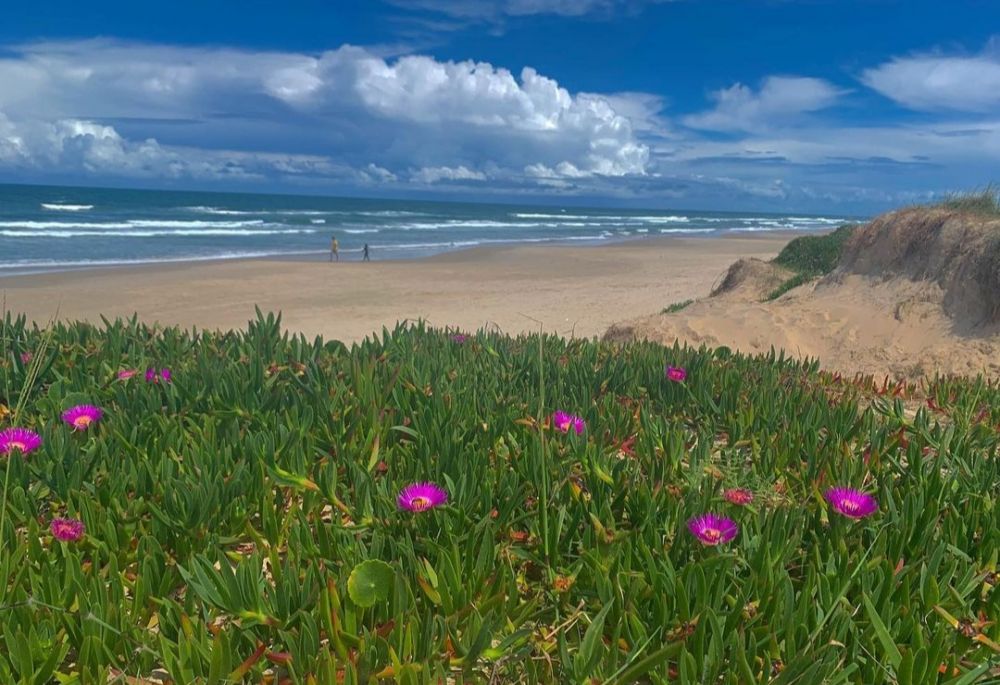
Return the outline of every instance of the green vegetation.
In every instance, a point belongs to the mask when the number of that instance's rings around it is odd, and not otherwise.
[[[1000,188],[992,184],[981,190],[952,194],[934,206],[952,210],[992,216],[1000,216]]]
[[[764,301],[771,301],[775,300],[787,292],[816,278],[817,276],[810,273],[799,273],[787,279],[776,288],[769,293]]]
[[[694,300],[692,299],[688,299],[686,300],[674,303],[663,309],[661,313],[665,314],[669,314],[678,312],[684,309],[693,304]]]
[[[786,292],[813,279],[832,272],[837,266],[846,242],[856,228],[856,225],[846,224],[827,234],[818,236],[801,236],[790,241],[772,262],[780,266],[793,270],[797,273],[788,279],[766,297],[767,302],[776,299]]]
[[[752,358],[719,350],[479,334],[463,339],[420,327],[396,330],[352,347],[286,335],[275,317],[260,318],[242,332],[194,333],[118,321],[103,328],[60,324],[45,334],[7,315],[0,375],[6,423],[38,431],[43,444],[32,452],[0,454],[5,477],[0,543],[0,683],[145,683],[165,670],[174,683],[704,683],[939,683],[968,684],[998,675],[1000,521],[999,390],[982,380],[938,380],[921,388],[842,379],[776,355]],[[831,486],[852,486],[876,497],[877,511],[857,521],[835,512],[823,498]],[[707,546],[688,531],[687,521],[707,511],[732,518],[739,530],[727,544]],[[448,491],[447,505],[420,511],[400,511],[396,497],[404,486],[432,480]],[[104,418],[74,432],[58,418],[65,409],[84,402],[104,408]],[[48,528],[56,516],[81,519],[87,530],[79,541],[56,541]],[[555,432],[547,419],[555,409],[576,413],[587,421],[583,434]],[[118,379],[120,369],[170,368],[169,377]],[[727,488],[747,489],[753,503],[741,507],[723,496]],[[687,369],[684,383],[664,379],[667,364]]]

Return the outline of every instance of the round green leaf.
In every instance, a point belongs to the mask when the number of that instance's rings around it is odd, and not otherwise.
[[[348,593],[355,604],[361,607],[370,607],[378,601],[387,599],[393,582],[394,574],[392,567],[388,564],[379,560],[367,560],[355,566],[350,575],[348,581]]]

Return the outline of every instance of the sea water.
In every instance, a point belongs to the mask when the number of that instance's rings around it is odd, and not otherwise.
[[[304,196],[83,188],[46,186],[0,185],[0,275],[76,268],[165,262],[262,257],[324,258],[334,235],[339,241],[341,259],[358,260],[366,243],[373,259],[406,259],[483,245],[556,243],[598,245],[609,242],[663,235],[697,235],[710,236],[759,231],[812,231],[831,228],[854,219],[850,217],[668,210],[647,210],[361,199]]]

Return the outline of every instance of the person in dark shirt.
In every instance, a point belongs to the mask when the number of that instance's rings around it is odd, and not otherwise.
[[[363,249],[363,261],[370,261],[369,245],[365,242]]]

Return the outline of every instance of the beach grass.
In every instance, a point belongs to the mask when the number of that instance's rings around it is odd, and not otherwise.
[[[1000,216],[1000,186],[991,184],[980,190],[951,194],[933,206],[956,211],[989,216]]]
[[[764,301],[773,301],[790,290],[831,272],[835,269],[843,252],[844,246],[857,227],[852,224],[846,224],[827,234],[816,236],[800,236],[789,242],[771,262],[796,272],[768,295]]]
[[[678,312],[683,310],[695,302],[693,299],[687,299],[682,301],[676,302],[663,309],[661,313],[665,314],[669,314]]]
[[[103,326],[57,324],[44,332],[9,314],[2,322],[4,408],[20,407],[16,425],[37,433],[42,445],[26,453],[8,440],[0,462],[9,473],[0,559],[0,682],[349,683],[523,682],[528,683],[971,683],[990,674],[998,654],[1000,513],[997,503],[1000,391],[986,380],[941,378],[918,386],[822,373],[817,362],[639,342],[622,346],[543,335],[514,336],[399,327],[353,346],[284,333],[278,317],[263,314],[242,331],[199,333],[120,320]],[[74,405],[96,405],[104,415],[89,424],[68,424],[60,415]]]

